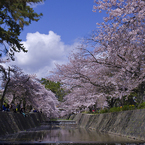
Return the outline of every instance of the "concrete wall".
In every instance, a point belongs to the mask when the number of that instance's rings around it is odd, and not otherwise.
[[[139,110],[135,110],[118,112],[101,114],[96,115],[82,114],[72,115],[71,118],[77,122],[79,126],[85,128],[94,129],[105,132],[112,133],[118,135],[129,137],[141,140],[145,140],[145,109],[141,109]]]
[[[11,134],[21,131],[36,127],[40,125],[40,123],[46,120],[46,118],[43,114],[39,113],[34,113],[30,114],[29,113],[27,117],[25,117],[21,114],[20,113],[6,112],[0,112],[0,135],[4,135]]]

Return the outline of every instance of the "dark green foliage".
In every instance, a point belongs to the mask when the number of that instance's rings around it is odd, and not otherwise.
[[[14,57],[14,52],[20,52],[21,50],[25,52],[27,52],[27,51],[21,43],[21,41],[18,37],[23,29],[25,25],[29,25],[31,22],[32,21],[38,21],[42,15],[42,13],[38,14],[34,12],[33,8],[32,8],[28,5],[28,1],[30,4],[30,2],[35,4],[36,3],[42,2],[42,0],[1,0],[0,3],[0,44],[2,44],[4,48],[2,51],[1,49],[2,53],[0,54],[2,57],[2,54],[7,54],[9,49],[9,56],[10,56],[12,60],[14,60],[13,55]],[[10,47],[6,47],[6,42],[9,46]]]
[[[118,98],[113,98],[115,97],[112,98],[111,96],[107,96],[109,97],[106,97],[106,100],[108,104],[109,108],[111,108],[115,106],[115,107],[120,106],[120,99]]]
[[[134,92],[131,92],[129,96],[124,96],[120,99],[121,98],[113,98],[109,96],[106,98],[106,100],[108,104],[109,108],[117,107],[127,105],[136,105],[136,99],[134,98],[137,98],[137,93],[133,91]]]
[[[58,101],[63,101],[63,96],[64,98],[65,93],[63,89],[62,87],[61,89],[61,85],[60,82],[55,82],[48,80],[44,78],[42,78],[41,81],[42,84],[44,84],[46,89],[50,89],[54,94],[55,92],[57,99],[58,97]]]
[[[134,96],[137,98],[135,100],[138,106],[142,103],[143,103],[144,99],[145,91],[145,82],[142,82],[138,87],[132,90],[134,94]]]

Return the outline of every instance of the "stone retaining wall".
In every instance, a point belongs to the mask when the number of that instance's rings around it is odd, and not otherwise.
[[[11,134],[21,131],[36,127],[40,125],[40,123],[45,121],[46,119],[46,118],[43,114],[39,113],[32,113],[27,115],[27,117],[25,117],[21,114],[20,113],[6,112],[0,112],[0,136],[3,135]]]
[[[85,128],[94,129],[105,132],[112,133],[118,135],[124,136],[141,140],[145,140],[145,109],[142,109],[138,110],[134,110],[118,112],[110,113],[99,114],[95,115],[83,114],[72,115],[71,118],[71,119],[75,120],[78,124],[78,126]]]

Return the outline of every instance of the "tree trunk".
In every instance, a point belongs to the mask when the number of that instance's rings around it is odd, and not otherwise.
[[[142,83],[139,88],[139,92],[140,96],[139,95],[140,101],[140,105],[143,101],[144,91],[144,83]]]
[[[109,105],[111,107],[109,108],[113,108],[116,101],[116,98],[111,98],[111,101]]]
[[[9,77],[5,87],[1,100],[1,104],[0,105],[1,105],[1,109],[2,109],[4,98],[8,87],[9,81],[10,83],[10,79]]]
[[[8,69],[8,73],[6,73],[5,78],[8,79],[4,89],[4,91],[2,95],[1,102],[0,106],[1,105],[0,107],[2,111],[2,108],[4,99],[8,86],[8,85],[10,81],[10,66]]]

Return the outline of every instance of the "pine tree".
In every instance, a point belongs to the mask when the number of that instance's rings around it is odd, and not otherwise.
[[[18,37],[26,24],[28,26],[31,22],[32,21],[38,21],[42,15],[42,13],[38,14],[34,12],[33,8],[31,8],[31,4],[36,4],[41,2],[44,0],[1,0],[0,3],[0,44],[3,45],[3,50],[1,46],[0,52],[1,51],[0,57],[1,56],[2,58],[2,55],[9,54],[10,57],[13,61],[14,59],[14,52],[19,52],[22,50],[23,52],[27,52],[27,50],[26,50],[21,42],[21,38],[20,40]],[[8,43],[8,47],[7,45]]]

